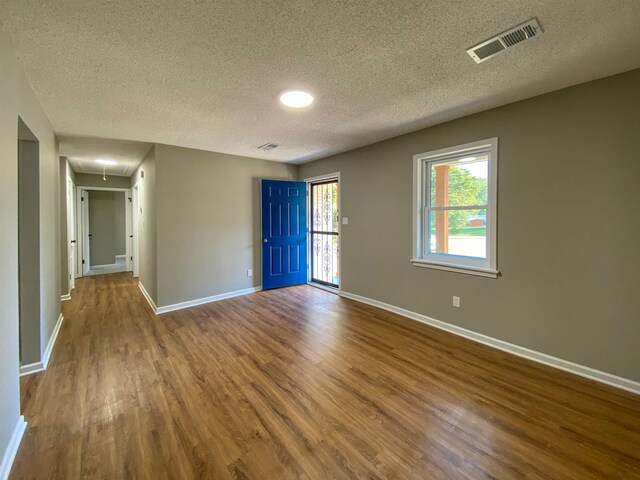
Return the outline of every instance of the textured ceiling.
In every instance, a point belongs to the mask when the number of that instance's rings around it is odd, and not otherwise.
[[[357,147],[450,119],[640,66],[640,0],[446,0],[424,1],[306,0],[218,1],[132,0],[0,0],[0,21],[11,36],[31,83],[58,134],[156,142],[282,161],[304,161]],[[539,38],[517,46],[477,66],[464,49],[535,16],[546,32]],[[293,112],[278,104],[278,95],[286,89],[305,89],[317,96],[313,107]],[[267,153],[255,148],[269,141],[282,145]]]
[[[67,157],[74,171],[79,173],[102,174],[104,168],[107,175],[131,176],[146,154],[151,147],[149,143],[81,137],[60,136],[60,155]],[[96,163],[95,159],[108,159],[116,161],[118,165],[110,166],[104,166]]]

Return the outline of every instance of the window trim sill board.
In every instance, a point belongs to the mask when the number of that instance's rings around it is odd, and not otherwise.
[[[497,278],[500,274],[499,270],[482,269],[471,267],[456,266],[430,262],[420,259],[411,259],[412,265],[416,267],[427,268],[451,272],[479,276],[489,278]]]

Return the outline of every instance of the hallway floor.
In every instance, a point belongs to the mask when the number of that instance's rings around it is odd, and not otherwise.
[[[100,265],[91,266],[90,270],[84,275],[86,276],[101,275],[106,274],[124,272],[126,271],[126,256],[120,256],[116,257],[116,261],[114,264]]]
[[[266,291],[157,316],[152,313],[130,273],[78,279],[72,300],[64,303],[64,322],[47,371],[22,378],[22,404],[28,427],[12,471],[11,479],[257,479],[261,480],[386,478],[411,479],[570,479],[640,479],[640,397],[506,354],[398,316],[309,286]]]

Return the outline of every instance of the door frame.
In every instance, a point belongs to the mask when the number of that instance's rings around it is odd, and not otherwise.
[[[133,276],[138,279],[139,275],[139,201],[140,190],[139,186],[140,182],[136,182],[131,189],[131,232],[130,236],[131,244],[131,253],[132,269]]]
[[[82,238],[82,241],[77,242],[78,249],[77,262],[78,266],[77,277],[81,277],[85,275],[91,267],[90,260],[83,266],[82,261],[84,254],[84,243],[86,234],[84,225],[82,195],[82,191],[113,191],[124,192],[125,196],[125,237],[126,253],[125,271],[132,271],[133,262],[131,260],[133,253],[131,248],[132,244],[127,240],[131,238],[132,230],[132,207],[131,188],[122,188],[96,187],[76,185],[77,192],[76,201],[76,213],[78,238]]]
[[[71,177],[67,175],[66,195],[67,207],[67,261],[69,278],[67,279],[68,283],[68,293],[70,294],[75,287],[75,283],[77,263],[77,254],[78,248],[76,224],[76,201],[77,195],[75,183]]]
[[[341,203],[342,199],[341,186],[341,171],[310,177],[303,180],[307,186],[307,193],[306,197],[307,205],[307,236],[308,240],[307,257],[307,284],[319,288],[335,293],[341,294],[343,282],[342,276],[342,214]],[[338,240],[339,250],[338,255],[339,283],[337,289],[333,287],[313,282],[312,281],[312,273],[311,269],[312,261],[311,257],[312,253],[312,243],[311,227],[312,223],[311,190],[311,184],[318,183],[331,180],[337,180],[338,184]]]

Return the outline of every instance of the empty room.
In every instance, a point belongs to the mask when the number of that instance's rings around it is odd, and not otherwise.
[[[0,4],[0,377],[0,480],[37,479],[640,479],[640,3],[636,0],[325,1],[297,0],[181,2],[162,0],[69,1],[4,0]]]

